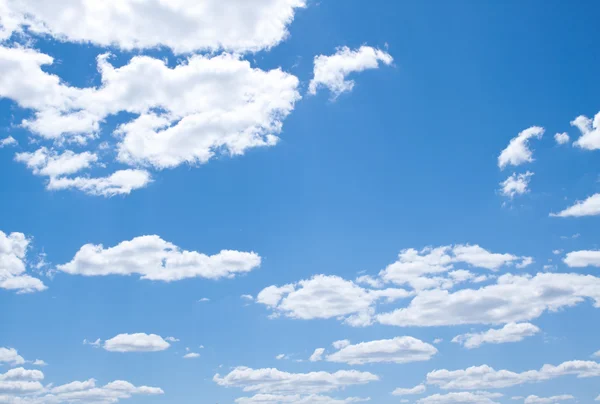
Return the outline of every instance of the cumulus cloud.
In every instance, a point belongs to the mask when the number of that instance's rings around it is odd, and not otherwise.
[[[529,141],[532,139],[540,139],[543,135],[545,130],[541,127],[533,126],[519,133],[517,137],[511,139],[508,146],[502,151],[498,158],[498,166],[502,169],[509,165],[516,166],[533,161],[533,154],[529,146]]]
[[[41,367],[49,365],[44,361],[40,359],[36,359],[32,364],[35,366],[39,366]]]
[[[398,396],[411,395],[415,395],[424,393],[426,390],[426,386],[422,384],[420,384],[416,386],[411,388],[396,388],[392,393],[392,395]]]
[[[309,361],[314,362],[321,361],[325,350],[324,348],[317,348],[310,357],[309,360]]]
[[[502,394],[498,393],[480,392],[451,392],[453,393],[441,394],[436,394],[423,398],[416,401],[417,404],[499,404],[493,400],[502,397]]]
[[[600,377],[600,364],[592,361],[568,361],[556,366],[546,364],[539,370],[531,370],[519,373],[514,372],[507,370],[496,370],[487,365],[469,367],[468,369],[451,371],[445,369],[433,371],[427,374],[427,383],[441,388],[447,390],[474,390],[490,388],[504,388],[528,383],[532,383],[549,380],[567,375],[574,375],[580,378],[595,377]]]
[[[570,267],[580,267],[593,266],[600,267],[600,250],[582,250],[580,251],[575,251],[567,253],[564,259],[564,263]]]
[[[480,347],[483,344],[489,343],[494,344],[498,344],[510,342],[517,342],[522,340],[527,337],[532,336],[540,332],[540,329],[535,325],[528,323],[509,323],[500,329],[491,329],[481,333],[469,333],[456,336],[452,341],[453,342],[458,343],[469,349]]]
[[[54,150],[49,150],[45,146],[32,153],[25,152],[16,154],[15,159],[16,161],[24,163],[31,169],[34,174],[54,178],[63,176],[69,174],[73,174],[81,170],[89,167],[98,160],[97,154],[88,152],[76,153],[68,149],[62,153],[58,153]]]
[[[598,193],[593,195],[582,201],[578,201],[573,205],[563,210],[558,213],[551,213],[550,216],[555,217],[576,217],[591,216],[600,215],[600,193]]]
[[[539,397],[535,395],[531,395],[526,397],[523,404],[553,404],[557,403],[561,401],[566,401],[573,400],[576,398],[571,395],[559,395],[548,397]]]
[[[26,273],[26,256],[27,250],[30,244],[30,239],[26,238],[23,233],[14,232],[9,234],[0,231],[0,289],[14,290],[18,293],[29,293],[43,291],[47,288],[42,281],[27,274]]]
[[[539,273],[535,276],[506,274],[499,277],[496,283],[477,289],[462,289],[454,292],[438,289],[420,291],[412,300],[408,306],[388,313],[379,314],[376,319],[383,324],[399,326],[437,326],[465,324],[504,324],[512,322],[527,321],[538,317],[545,312],[573,306],[588,300],[592,300],[596,307],[600,307],[600,278],[588,275],[557,273]]]
[[[131,169],[119,170],[106,177],[78,177],[70,178],[66,177],[56,178],[50,178],[46,189],[53,190],[76,189],[91,195],[110,197],[117,195],[129,194],[134,190],[146,187],[152,181],[151,176],[146,170]]]
[[[293,373],[284,372],[274,368],[256,369],[245,367],[237,367],[224,377],[216,374],[212,380],[220,386],[241,388],[246,392],[256,392],[266,394],[298,394],[303,395],[316,394],[340,390],[353,385],[362,385],[379,380],[378,376],[368,372],[361,372],[353,370],[338,371],[334,373],[323,372]]]
[[[210,279],[231,278],[238,274],[246,273],[260,266],[261,258],[256,253],[225,250],[211,256],[194,251],[183,250],[173,244],[163,240],[158,235],[136,237],[129,241],[124,241],[114,247],[106,248],[102,245],[87,244],[80,248],[71,261],[65,264],[56,266],[58,270],[72,275],[95,276],[118,275],[129,275],[138,274],[143,279],[169,282],[189,278],[198,277]]]
[[[166,350],[170,347],[170,344],[159,335],[140,333],[136,333],[132,334],[120,334],[104,342],[103,348],[108,351],[113,352],[154,352]]]
[[[326,360],[330,362],[344,363],[352,365],[361,365],[371,363],[379,363],[383,362],[394,363],[406,363],[430,360],[438,351],[435,347],[418,339],[408,336],[404,336],[391,339],[370,341],[344,347],[338,351],[327,356]]]
[[[504,181],[500,183],[501,187],[500,191],[502,195],[506,196],[510,198],[514,198],[515,196],[524,194],[529,192],[529,185],[531,178],[534,174],[528,170],[526,173],[518,174],[515,173],[510,176]]]
[[[282,286],[270,286],[262,290],[256,298],[257,303],[263,304],[273,310],[275,315],[283,315],[287,317],[299,319],[319,319],[338,318],[342,319],[347,323],[354,326],[366,326],[372,322],[373,307],[379,300],[384,299],[390,302],[409,296],[409,292],[403,289],[390,289],[374,290],[362,288],[354,283],[336,276],[317,275],[310,279]]]
[[[17,144],[19,143],[11,136],[9,136],[0,140],[0,148],[1,148],[18,145]]]
[[[571,125],[577,127],[581,133],[581,135],[574,143],[575,146],[589,150],[595,150],[600,149],[600,111],[595,116],[593,120],[583,115],[579,116],[571,122]]]
[[[570,139],[569,135],[565,132],[561,133],[556,133],[554,136],[554,138],[557,144],[562,145],[566,144],[568,143]]]
[[[305,0],[255,0],[250,4],[244,0],[205,0],[201,5],[192,0],[183,0],[175,2],[166,2],[146,0],[141,1],[131,0],[96,3],[83,0],[70,0],[63,8],[52,7],[44,0],[25,0],[3,4],[3,16],[8,20],[0,34],[0,39],[9,37],[13,31],[21,31],[26,27],[31,34],[48,35],[62,41],[91,43],[103,47],[116,46],[124,50],[144,49],[160,47],[169,47],[176,53],[186,53],[202,50],[214,51],[224,49],[239,52],[253,52],[273,47],[288,36],[287,26],[292,22],[296,10],[305,6]]]
[[[13,348],[0,347],[0,363],[7,363],[11,365],[21,365],[25,363],[25,361],[23,357],[19,355],[17,350]]]
[[[389,65],[393,62],[393,58],[387,52],[367,46],[361,46],[358,50],[352,50],[347,47],[342,47],[337,49],[335,54],[329,56],[325,55],[319,55],[314,58],[314,76],[309,85],[309,94],[316,94],[318,89],[322,87],[328,88],[335,98],[343,92],[351,91],[355,84],[353,80],[348,80],[347,76],[353,73],[363,71],[369,69],[376,69],[382,64]]]
[[[343,404],[360,402],[365,401],[369,401],[369,399],[355,397],[351,397],[343,399],[339,399],[321,395],[314,395],[302,396],[298,394],[292,395],[259,394],[251,397],[244,397],[234,400],[238,404]]]
[[[199,358],[200,356],[200,354],[193,352],[191,352],[186,354],[182,357],[185,359],[192,359]]]

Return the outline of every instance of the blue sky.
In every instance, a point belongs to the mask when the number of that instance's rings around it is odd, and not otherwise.
[[[359,1],[261,0],[250,5],[240,0],[181,1],[168,5],[153,1],[108,2],[97,9],[82,0],[63,0],[60,8],[37,0],[0,0],[0,379],[0,403],[36,404],[73,403],[349,403],[368,398],[374,403],[593,403],[600,393],[600,320],[600,255],[598,242],[600,122],[596,55],[600,6],[591,2]]]

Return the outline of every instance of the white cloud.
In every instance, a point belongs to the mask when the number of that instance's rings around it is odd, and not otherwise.
[[[166,337],[165,340],[169,342],[180,342],[180,339],[174,338],[176,337],[168,336],[170,337]]]
[[[439,344],[444,341],[443,340],[442,338],[437,338],[435,339],[434,339],[433,343],[435,344]]]
[[[424,393],[426,390],[426,386],[422,384],[420,384],[416,386],[411,388],[396,388],[392,393],[392,395],[398,396],[411,395],[415,395]]]
[[[551,213],[550,216],[555,217],[576,217],[591,216],[600,215],[600,193],[598,193],[593,195],[582,201],[578,201],[573,205],[569,207],[558,213]]]
[[[274,368],[254,369],[243,367],[237,367],[228,374],[222,377],[217,373],[212,380],[222,387],[235,387],[240,388],[247,392],[255,392],[269,394],[299,394],[304,395],[315,394],[340,390],[353,385],[362,385],[379,380],[378,376],[368,372],[361,372],[354,370],[347,370],[330,373],[324,371],[305,373],[292,373],[284,372]]]
[[[595,357],[599,357],[600,359],[600,351],[598,351],[591,356]]]
[[[308,280],[303,280],[297,283],[285,285],[280,287],[270,286],[262,290],[258,295],[256,301],[267,306],[274,311],[274,315],[283,315],[287,317],[299,319],[318,319],[339,318],[354,326],[365,326],[370,324],[372,320],[373,306],[381,299],[385,299],[390,302],[410,295],[405,289],[394,289],[372,290],[363,288],[352,282],[336,276],[317,275]]]
[[[89,152],[75,153],[71,150],[67,150],[60,154],[53,150],[49,150],[45,147],[43,147],[30,154],[26,152],[16,154],[15,160],[24,163],[32,170],[34,174],[54,178],[78,172],[89,167],[98,160],[97,155]]]
[[[529,383],[533,383],[548,380],[567,375],[574,375],[580,378],[593,377],[600,377],[600,364],[592,361],[567,361],[557,366],[545,364],[540,370],[531,370],[520,373],[504,370],[497,371],[486,365],[470,367],[464,370],[460,370],[450,371],[445,369],[433,371],[427,374],[427,383],[444,389],[461,390],[473,390],[491,388],[504,388]]]
[[[9,136],[0,140],[0,148],[17,145],[19,143],[11,136]]]
[[[565,132],[561,133],[556,133],[554,136],[554,138],[557,144],[562,145],[567,144],[570,140],[570,139],[569,135]]]
[[[317,348],[310,357],[309,360],[310,362],[314,362],[321,361],[325,350],[324,348]]]
[[[210,256],[198,252],[183,250],[173,244],[163,240],[158,235],[136,237],[130,241],[124,241],[113,247],[105,248],[101,245],[87,244],[82,246],[71,261],[63,265],[58,265],[56,269],[70,274],[88,276],[127,275],[139,274],[144,279],[170,282],[183,279],[197,277],[210,279],[231,278],[238,274],[248,272],[260,266],[261,258],[255,253],[224,250],[217,254]]]
[[[556,249],[551,252],[555,255],[558,255],[562,253],[563,250],[559,249]]]
[[[539,397],[535,395],[531,395],[526,397],[523,404],[554,404],[561,401],[567,401],[576,399],[571,395],[558,395],[550,397]]]
[[[200,354],[193,352],[191,352],[186,354],[182,357],[185,359],[192,359],[199,358],[200,356]]]
[[[170,48],[176,53],[186,53],[201,50],[217,50],[224,49],[239,52],[249,51],[253,52],[273,47],[288,36],[287,26],[292,22],[296,9],[306,6],[304,0],[253,0],[251,4],[244,0],[205,0],[200,4],[193,0],[179,0],[175,2],[168,2],[145,0],[110,0],[99,3],[82,0],[70,0],[62,7],[53,7],[43,0],[25,0],[17,2],[8,2],[2,5],[5,9],[1,10],[8,23],[0,33],[0,39],[7,38],[12,31],[18,31],[25,27],[34,34],[49,35],[62,41],[91,43],[102,47],[117,46],[124,50],[145,49],[164,46]]]
[[[513,198],[517,195],[522,195],[529,192],[529,188],[528,188],[531,178],[535,173],[528,171],[522,174],[518,174],[514,173],[510,176],[504,181],[500,183],[501,187],[501,191],[502,195]]]
[[[564,259],[564,263],[570,267],[580,267],[593,266],[600,267],[600,250],[583,250],[579,251],[575,251],[567,253]]]
[[[336,349],[342,349],[352,344],[351,343],[349,340],[345,339],[346,340],[339,340],[332,343],[332,346]]]
[[[288,359],[288,356],[284,354],[280,354],[276,356],[275,359],[280,360]]]
[[[387,52],[367,46],[361,46],[358,50],[352,50],[347,47],[342,47],[337,49],[335,54],[329,56],[321,55],[316,56],[314,60],[314,76],[309,85],[309,94],[316,94],[319,87],[325,87],[329,89],[335,97],[344,92],[352,91],[355,81],[347,80],[347,76],[355,72],[359,72],[369,69],[375,69],[379,67],[381,63],[389,66],[394,60]]]
[[[391,339],[371,341],[347,346],[334,353],[327,356],[326,360],[330,362],[344,363],[352,365],[361,365],[369,363],[379,363],[383,362],[394,363],[406,363],[430,360],[438,351],[435,347],[418,339],[406,336]]]
[[[44,361],[40,359],[36,359],[32,364],[35,366],[39,366],[41,367],[49,365]]]
[[[25,361],[23,357],[19,355],[17,350],[13,348],[0,347],[0,364],[5,363],[12,365],[21,365],[25,363]]]
[[[244,397],[234,400],[238,404],[345,404],[365,401],[369,401],[369,399],[353,397],[342,399],[338,399],[326,396],[318,395],[314,395],[302,396],[298,394],[292,395],[257,394],[257,395],[250,397]]]
[[[594,400],[596,401],[600,401],[600,395]]]
[[[470,392],[451,392],[453,393],[441,394],[436,394],[417,400],[416,404],[499,404],[493,400],[503,396],[499,393],[477,392],[474,393]]]
[[[537,334],[541,330],[536,326],[529,323],[509,323],[500,329],[491,329],[484,332],[475,334],[471,333],[456,336],[452,341],[453,342],[458,343],[469,349],[476,348],[486,343],[497,344],[520,341],[527,337]]]
[[[47,288],[42,281],[27,274],[26,273],[26,256],[27,250],[30,244],[30,240],[22,233],[15,232],[8,234],[0,231],[0,289],[14,290],[18,293],[29,293],[43,291]]]
[[[502,169],[509,165],[517,166],[526,163],[534,161],[532,154],[532,152],[529,147],[529,141],[534,138],[540,139],[544,133],[544,128],[536,126],[533,126],[519,133],[517,137],[511,139],[508,146],[502,151],[498,158],[498,166]]]
[[[70,178],[66,177],[56,178],[50,178],[47,189],[52,190],[77,189],[91,195],[102,196],[109,197],[122,194],[129,194],[134,190],[146,187],[152,181],[149,173],[144,170],[130,169],[119,170],[106,177],[90,178],[92,177],[78,177]]]
[[[245,295],[241,295],[240,298],[244,300],[250,301],[254,301],[254,297],[252,295],[244,294]]]
[[[587,150],[595,150],[600,149],[600,111],[595,116],[593,120],[582,115],[577,117],[575,120],[571,122],[571,125],[576,127],[581,131],[581,135],[574,143],[574,145]]]
[[[546,311],[554,311],[579,304],[589,299],[593,301],[596,307],[600,307],[600,278],[588,275],[557,273],[539,273],[535,276],[506,274],[499,277],[496,284],[488,285],[478,289],[462,289],[454,292],[438,289],[420,291],[412,300],[408,306],[389,313],[379,314],[376,319],[383,324],[401,326],[436,326],[466,324],[501,324],[531,320],[538,317]]]
[[[197,301],[201,303],[204,302],[208,302],[211,300],[208,298],[202,298]]]
[[[160,336],[154,334],[136,333],[134,334],[120,334],[104,342],[104,349],[111,352],[154,352],[166,350],[171,345]]]
[[[97,340],[91,342],[86,339],[83,340],[83,344],[92,346],[96,348],[98,348],[102,346],[102,342],[101,339],[98,338]]]

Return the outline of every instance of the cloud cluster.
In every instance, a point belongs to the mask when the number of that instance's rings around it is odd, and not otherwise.
[[[360,343],[346,346],[331,354],[327,355],[326,360],[330,362],[343,363],[351,365],[361,365],[371,363],[406,363],[430,360],[438,351],[435,347],[418,339],[408,336],[404,336],[391,339],[378,340]]]
[[[42,291],[47,288],[42,281],[27,274],[26,273],[26,256],[27,250],[31,242],[23,233],[15,232],[8,234],[0,231],[0,289],[14,290],[18,293],[28,293]]]
[[[510,176],[504,181],[500,183],[501,187],[500,191],[502,195],[506,196],[510,198],[514,198],[515,196],[524,194],[529,191],[528,187],[532,177],[534,173],[527,171],[526,173],[518,174],[514,173]]]
[[[462,344],[465,347],[469,349],[476,348],[486,343],[497,344],[520,341],[527,337],[532,336],[540,332],[540,329],[535,325],[528,323],[509,323],[499,329],[491,329],[481,333],[469,333],[456,336],[452,341],[453,342]]]

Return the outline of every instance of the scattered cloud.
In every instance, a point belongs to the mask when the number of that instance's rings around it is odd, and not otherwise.
[[[563,210],[558,213],[551,213],[550,216],[553,217],[576,217],[591,216],[600,215],[600,193],[598,193],[593,195],[582,201],[578,201],[573,205]]]
[[[540,139],[543,135],[545,130],[541,127],[533,126],[519,133],[517,137],[511,139],[508,146],[502,151],[498,158],[498,166],[502,169],[509,165],[515,166],[534,161],[532,152],[529,146],[529,141],[532,139]]]
[[[87,244],[81,247],[71,262],[56,266],[58,270],[72,275],[95,276],[139,274],[143,279],[168,282],[197,277],[209,279],[231,278],[238,274],[246,273],[260,266],[261,258],[256,253],[225,250],[211,256],[194,251],[183,250],[173,244],[163,240],[157,235],[137,237],[129,241],[124,241],[114,247],[106,248],[102,245]]]
[[[411,395],[415,395],[424,393],[426,390],[426,386],[422,384],[421,384],[411,388],[399,388],[395,389],[392,393],[392,395],[398,396]]]
[[[48,365],[45,361],[38,359],[37,359],[31,363],[35,366],[38,366],[43,367]]]
[[[202,298],[197,301],[199,302],[208,302],[211,300],[208,298]]]
[[[193,352],[191,352],[186,354],[182,357],[185,359],[192,359],[199,358],[200,356],[200,354]]]
[[[18,293],[30,293],[43,291],[47,288],[42,281],[27,274],[26,269],[27,264],[26,255],[31,242],[23,233],[15,232],[8,234],[0,231],[0,289],[14,290]]]
[[[5,147],[14,146],[18,144],[18,142],[12,136],[8,136],[8,137],[1,139],[0,140],[0,149]]]
[[[600,112],[595,115],[593,120],[583,115],[579,116],[571,122],[571,125],[576,127],[581,131],[581,135],[574,143],[574,145],[583,149],[592,150],[600,149]]]
[[[170,336],[171,337],[166,337],[165,340],[169,342],[180,342],[180,339],[178,339],[174,337]]]
[[[154,352],[166,350],[170,347],[170,344],[158,335],[141,333],[137,333],[133,334],[120,334],[104,342],[103,348],[108,351],[113,352]]]
[[[570,140],[570,139],[569,135],[565,132],[561,133],[556,133],[554,136],[554,138],[557,144],[562,145],[567,144]]]
[[[302,396],[298,394],[292,395],[257,394],[257,395],[250,397],[243,397],[235,400],[236,404],[344,404],[361,402],[366,401],[370,400],[356,397],[351,397],[343,399],[339,399],[320,395],[314,395]]]
[[[92,346],[96,348],[98,348],[102,346],[102,342],[99,338],[94,341],[89,341],[86,339],[83,340],[83,344]]]
[[[528,171],[523,174],[517,174],[515,173],[510,176],[504,181],[500,183],[501,187],[501,194],[507,197],[512,198],[518,195],[522,195],[529,192],[529,188],[528,188],[531,178],[535,173]]]
[[[499,404],[493,400],[502,397],[502,394],[498,393],[480,392],[451,392],[453,393],[441,394],[436,394],[420,399],[415,402],[418,404]]]
[[[152,182],[151,174],[145,170],[133,169],[126,169],[124,170],[119,170],[105,177],[71,177],[50,178],[46,188],[49,190],[57,190],[76,189],[90,195],[97,196],[111,197],[117,195],[129,195],[132,191],[143,188]]]
[[[25,363],[25,359],[19,355],[17,350],[13,348],[0,347],[0,364],[7,363],[11,365],[21,365]]]
[[[317,348],[310,357],[309,360],[310,362],[314,362],[321,361],[323,357],[325,350],[324,348]]]
[[[531,395],[526,397],[523,404],[555,404],[561,401],[567,401],[576,399],[571,395],[558,395],[550,397],[539,397],[535,395]]]
[[[579,267],[593,266],[600,267],[600,250],[583,250],[579,251],[575,251],[567,253],[563,261],[567,266],[572,267]]]
[[[345,363],[351,365],[362,365],[370,363],[379,363],[383,362],[394,363],[406,363],[430,360],[438,351],[435,347],[418,339],[407,336],[384,340],[379,340],[367,342],[363,342],[355,345],[349,345],[332,354],[326,356],[326,360],[330,362]]]
[[[486,343],[497,344],[520,341],[527,337],[532,336],[540,332],[540,329],[535,325],[528,323],[509,323],[500,329],[491,329],[484,332],[475,334],[471,333],[456,336],[452,341],[453,342],[461,344],[467,349],[477,348]]]
[[[332,346],[336,349],[342,349],[351,345],[351,342],[349,340],[345,339],[346,340],[339,340],[332,343]]]
[[[381,63],[389,65],[393,62],[393,58],[387,52],[367,46],[363,46],[356,50],[352,50],[347,47],[341,47],[337,49],[335,54],[329,56],[323,55],[316,56],[314,60],[314,76],[309,85],[309,94],[316,94],[319,88],[324,87],[329,89],[335,98],[345,92],[351,91],[355,84],[353,80],[348,80],[346,77],[352,73],[359,72],[369,69],[375,69],[379,67]]]

